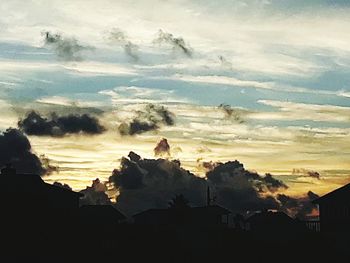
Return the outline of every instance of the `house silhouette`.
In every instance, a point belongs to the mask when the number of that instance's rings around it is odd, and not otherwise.
[[[70,190],[56,185],[45,183],[39,175],[33,174],[22,174],[16,173],[16,170],[8,164],[1,170],[0,179],[0,197],[1,213],[0,222],[3,247],[0,257],[0,262],[24,262],[24,261],[45,262],[37,259],[46,257],[44,251],[50,251],[50,246],[57,247],[64,251],[72,251],[75,243],[74,239],[67,238],[68,233],[73,233],[76,225],[79,206],[79,200],[82,194]],[[52,262],[52,258],[50,258],[44,261]]]
[[[322,232],[335,232],[339,233],[344,232],[350,232],[350,184],[347,184],[313,201],[313,203],[318,204],[319,208],[319,212],[320,226]]]
[[[265,233],[277,235],[296,234],[296,233],[305,232],[307,229],[304,223],[298,220],[299,219],[294,219],[289,216],[285,213],[280,211],[271,211],[265,210],[263,211],[257,212],[252,215],[246,219],[246,225],[248,230],[257,233]]]
[[[209,205],[211,206],[197,207],[190,207],[182,209],[174,209],[170,208],[164,209],[150,209],[134,215],[133,217],[136,224],[147,225],[181,225],[208,226],[227,226],[229,222],[229,216],[231,212],[223,207],[216,205]]]
[[[74,215],[78,211],[79,205],[79,199],[83,195],[65,188],[47,183],[38,175],[34,174],[20,174],[16,173],[16,170],[7,164],[5,168],[1,169],[0,182],[0,203],[3,210],[2,219],[6,219],[10,220],[20,218],[24,216],[28,222],[28,220],[44,222],[48,220],[51,222],[64,219]]]
[[[111,205],[85,205],[80,207],[79,211],[79,215],[80,223],[86,225],[90,227],[96,226],[109,228],[117,226],[118,224],[126,222],[127,217]]]

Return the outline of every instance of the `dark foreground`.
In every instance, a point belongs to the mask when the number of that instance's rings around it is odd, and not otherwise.
[[[287,262],[350,262],[350,239],[348,234],[338,234],[307,232],[277,233],[247,232],[221,227],[210,227],[160,226],[156,227],[127,224],[116,226],[112,228],[101,225],[89,225],[79,224],[74,227],[57,226],[49,222],[32,223],[31,227],[20,225],[26,218],[22,218],[15,222],[11,222],[11,227],[3,226],[1,238],[2,240],[0,262],[137,262]],[[17,224],[16,228],[12,227]]]

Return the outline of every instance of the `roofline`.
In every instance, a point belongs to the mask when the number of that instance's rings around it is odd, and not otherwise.
[[[312,201],[312,203],[317,204],[318,204],[323,201],[323,200],[331,195],[335,194],[334,193],[339,191],[345,188],[350,186],[350,183],[349,183],[330,192]]]
[[[78,195],[79,197],[83,197],[85,195],[79,192],[76,192],[72,190],[70,190],[66,188],[58,186],[44,182],[44,184],[48,185],[50,187],[58,189],[62,191],[64,191],[71,194]]]

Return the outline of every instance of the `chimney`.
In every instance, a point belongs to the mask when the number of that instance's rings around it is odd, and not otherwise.
[[[4,168],[1,169],[1,175],[16,175],[16,170],[14,167],[13,168],[11,163],[7,163]]]

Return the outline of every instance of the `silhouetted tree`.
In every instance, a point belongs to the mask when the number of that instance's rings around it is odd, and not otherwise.
[[[176,195],[169,203],[169,208],[172,209],[182,209],[189,208],[189,204],[188,206],[189,201],[181,194],[180,195]]]

